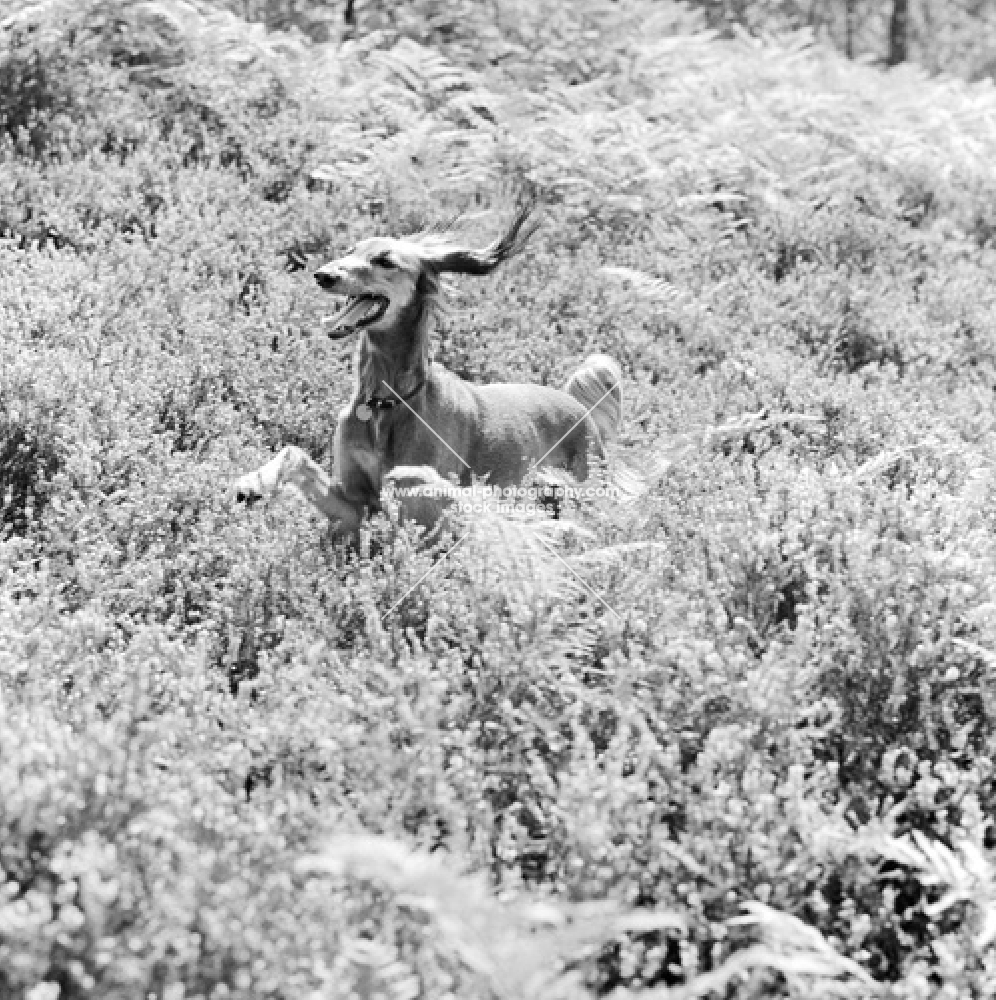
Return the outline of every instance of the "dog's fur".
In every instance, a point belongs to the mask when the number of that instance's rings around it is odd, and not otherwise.
[[[365,510],[379,510],[384,483],[412,477],[411,467],[428,467],[439,476],[469,487],[472,477],[488,477],[490,486],[515,486],[541,464],[565,468],[578,480],[586,479],[589,449],[599,456],[618,430],[622,406],[621,374],[617,363],[603,354],[590,357],[567,383],[566,391],[530,384],[473,385],[429,360],[429,337],[439,294],[439,276],[443,273],[487,274],[521,249],[536,227],[527,208],[516,216],[505,235],[481,251],[462,247],[444,233],[426,233],[402,239],[370,238],[316,272],[316,280],[325,291],[350,297],[329,335],[335,339],[360,332],[355,357],[356,386],[349,404],[340,412],[334,444],[334,480],[300,449],[286,446],[269,464],[237,480],[239,497],[263,496],[291,483],[332,520],[336,533],[354,538]]]

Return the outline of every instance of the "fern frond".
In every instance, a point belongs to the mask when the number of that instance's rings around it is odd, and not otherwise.
[[[431,921],[440,947],[459,958],[466,967],[481,977],[498,996],[513,999],[545,996],[545,989],[560,977],[564,960],[581,948],[606,941],[622,933],[685,928],[684,918],[670,911],[626,913],[613,903],[566,904],[528,898],[518,903],[499,903],[482,875],[463,873],[439,856],[413,850],[389,838],[370,835],[344,835],[329,840],[321,854],[303,859],[296,866],[298,877],[324,877],[356,879],[375,884],[409,906],[417,907],[424,920]],[[375,943],[370,949],[352,942],[353,954],[385,968],[393,961],[393,952]]]
[[[504,514],[500,510],[473,516],[470,520],[470,549],[476,553],[478,565],[487,567],[490,584],[497,583],[516,607],[523,611],[535,607],[538,602],[553,602],[580,595],[584,590],[582,582],[572,574],[569,563],[558,554],[563,537],[571,533],[589,534],[576,525],[553,519],[543,514]]]
[[[629,556],[638,555],[642,556],[658,554],[667,556],[669,549],[665,544],[651,541],[637,541],[639,542],[622,543],[595,548],[582,554],[572,557],[572,562],[576,564],[603,564],[616,565]]]
[[[602,266],[601,272],[621,282],[624,288],[632,291],[638,296],[655,301],[670,302],[676,302],[684,296],[682,291],[664,280],[632,268],[617,266]]]
[[[946,887],[948,891],[939,901],[926,907],[925,912],[935,918],[959,902],[969,902],[980,912],[981,928],[976,938],[976,947],[986,947],[996,939],[996,868],[976,845],[969,840],[963,840],[955,850],[938,841],[932,840],[919,831],[913,831],[907,838],[899,839],[889,837],[863,838],[861,846],[917,871],[919,880],[927,885]]]
[[[716,970],[694,978],[688,985],[667,991],[650,991],[650,995],[661,1000],[689,1000],[727,989],[744,974],[756,969],[769,969],[783,976],[793,996],[817,999],[860,1000],[882,994],[879,986],[859,964],[839,954],[817,929],[792,916],[757,902],[745,903],[746,916],[729,920],[730,924],[756,926],[761,933],[762,943],[737,952]]]
[[[468,87],[468,79],[465,71],[454,65],[441,54],[408,38],[402,38],[391,50],[376,52],[371,57],[372,61],[387,68],[415,92],[441,95],[451,90]]]

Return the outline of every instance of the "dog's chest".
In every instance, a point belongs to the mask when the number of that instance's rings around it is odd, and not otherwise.
[[[355,443],[354,459],[363,469],[375,489],[379,489],[383,476],[398,464],[404,464],[404,456],[400,454],[403,435],[399,426],[404,420],[400,413],[370,408],[370,413],[351,413],[349,438]]]

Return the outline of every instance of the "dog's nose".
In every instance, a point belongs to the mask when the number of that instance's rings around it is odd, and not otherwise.
[[[323,289],[330,290],[334,288],[340,281],[340,275],[335,271],[324,268],[315,273],[315,280]]]

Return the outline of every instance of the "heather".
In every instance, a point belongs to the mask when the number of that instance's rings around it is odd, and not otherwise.
[[[996,98],[992,85],[850,62],[806,35],[718,38],[697,10],[664,1],[360,4],[349,34],[270,30],[208,2],[12,4],[0,36],[0,996],[21,998],[389,998],[635,996],[962,998],[988,995],[996,970],[994,603],[993,429]],[[358,554],[335,546],[322,519],[291,494],[249,507],[235,503],[232,481],[290,443],[329,466],[335,419],[352,385],[350,352],[321,333],[328,307],[309,272],[360,238],[450,220],[475,240],[496,234],[524,193],[538,198],[546,221],[525,253],[487,279],[455,279],[434,340],[435,359],[468,379],[562,384],[588,353],[611,353],[625,370],[624,431],[602,480],[614,488],[520,524],[493,517],[448,557],[385,514],[370,521]]]

